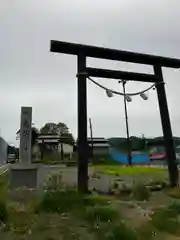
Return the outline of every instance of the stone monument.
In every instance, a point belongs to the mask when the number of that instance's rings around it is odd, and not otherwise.
[[[10,186],[13,188],[24,187],[22,186],[29,188],[37,188],[38,182],[38,170],[37,166],[32,164],[31,161],[31,154],[32,156],[31,149],[31,142],[32,128],[31,130],[32,124],[32,107],[22,107],[21,110],[21,115],[20,136],[20,143],[19,154],[20,158],[18,163],[12,164],[11,163],[10,172]]]
[[[19,148],[20,161],[21,165],[26,165],[24,166],[31,165],[31,138],[32,132],[31,134],[32,118],[32,108],[30,107],[22,107],[21,110],[21,118],[20,135],[20,150]]]

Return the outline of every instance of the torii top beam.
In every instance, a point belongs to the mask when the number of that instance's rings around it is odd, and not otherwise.
[[[51,40],[51,46],[50,51],[53,52],[62,53],[66,54],[77,55],[81,52],[82,52],[88,57],[98,58],[105,59],[120,61],[136,63],[142,64],[153,65],[153,66],[157,64],[161,65],[162,67],[175,68],[180,68],[180,59],[164,57],[160,56],[145,54],[119,50],[100,47],[94,46],[85,45],[73,43],[60,41]]]

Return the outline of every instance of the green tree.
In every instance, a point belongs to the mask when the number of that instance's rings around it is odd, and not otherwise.
[[[50,123],[46,123],[40,130],[40,133],[43,134],[57,134],[57,124],[56,123],[48,122]]]
[[[57,123],[48,122],[50,123],[46,123],[40,130],[40,133],[43,134],[55,134],[62,138],[62,141],[60,142],[66,143],[72,145],[73,145],[74,141],[74,138],[72,134],[69,130],[69,129],[65,123],[60,122],[56,124]]]
[[[34,146],[36,143],[36,141],[39,135],[39,131],[36,127],[32,127],[32,133],[31,146]]]

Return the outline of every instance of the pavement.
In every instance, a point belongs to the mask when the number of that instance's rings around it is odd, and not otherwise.
[[[67,167],[64,165],[48,165],[38,164],[38,184],[40,188],[43,187],[46,181],[50,176],[55,175],[61,175],[62,182],[70,186],[72,185],[73,186],[77,185],[77,167]],[[96,177],[94,173],[94,169],[93,167],[89,167],[88,172],[89,170],[89,189],[95,189],[102,192],[108,192],[112,185],[114,181],[120,180],[123,184],[123,182],[127,184],[128,185],[132,185],[134,181],[134,177],[124,176],[119,177],[101,174],[99,174]],[[8,171],[9,168],[11,164],[7,164],[0,167],[0,175]],[[156,165],[157,166],[148,166],[151,167],[161,167]],[[166,166],[160,166],[164,168]]]
[[[42,187],[47,179],[49,177],[53,175],[61,175],[61,181],[69,186],[73,186],[77,185],[77,168],[75,167],[66,167],[62,165],[53,165],[55,166],[48,165],[50,166],[45,165],[41,165],[40,167],[39,165],[39,174],[38,172],[39,177],[38,178],[39,186]],[[98,190],[102,192],[108,192],[111,185],[112,177],[113,176],[99,174],[101,175],[100,178],[93,178],[94,169],[93,167],[89,167],[88,172],[89,170],[89,189],[94,189]]]

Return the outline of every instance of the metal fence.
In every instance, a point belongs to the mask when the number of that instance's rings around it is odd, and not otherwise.
[[[6,164],[7,160],[7,151],[8,145],[6,141],[1,137],[0,138],[0,165],[2,165]]]

